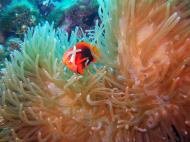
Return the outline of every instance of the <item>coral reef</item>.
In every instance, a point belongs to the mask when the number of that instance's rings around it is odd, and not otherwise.
[[[2,69],[3,68],[5,64],[4,65],[5,58],[9,57],[8,56],[8,53],[4,46],[0,44],[0,69]],[[0,74],[0,76],[1,76],[1,75]]]
[[[70,34],[73,29],[77,26],[80,26],[84,31],[87,29],[93,28],[95,24],[95,22],[98,18],[98,4],[96,0],[90,0],[86,1],[82,0],[65,0],[67,1],[57,2],[51,3],[54,5],[54,9],[49,14],[46,20],[50,22],[53,21],[55,22],[55,26],[57,27],[61,27],[63,28]]]
[[[1,0],[0,3],[0,12],[2,8],[7,5],[12,1],[10,0]]]
[[[14,52],[12,51],[16,50],[20,51],[20,49],[22,42],[20,39],[21,38],[17,38],[11,37],[7,39],[5,44],[0,44],[0,70],[3,70],[5,66],[5,62],[6,60],[10,60],[10,55]],[[0,78],[2,74],[0,72]]]
[[[23,36],[27,29],[27,28],[35,25],[39,23],[43,23],[45,21],[54,22],[56,27],[59,26],[64,26],[66,25],[70,32],[75,26],[80,26],[84,28],[88,28],[94,26],[94,25],[90,23],[92,19],[92,23],[94,20],[96,16],[97,18],[97,9],[98,5],[96,0],[81,1],[79,0],[65,0],[61,1],[45,0],[36,0],[38,1],[30,0],[13,0],[7,5],[3,4],[6,2],[2,1],[2,5],[0,17],[0,32],[4,34],[7,39],[11,33],[11,36],[16,35],[17,37],[19,36]],[[78,14],[74,13],[74,11],[77,12],[77,13]],[[90,15],[90,18],[86,17]],[[77,18],[77,14],[80,16],[78,17]],[[88,27],[85,26],[88,25]]]
[[[0,82],[0,88],[2,103],[0,111],[1,116],[0,123],[0,141],[6,142],[10,141],[35,142],[131,142],[148,142],[152,141],[161,142],[190,142],[190,87],[189,89],[190,74],[189,70],[190,30],[189,8],[190,4],[189,0],[142,0],[137,1],[127,0],[123,1],[109,0],[98,0],[100,5],[99,12],[101,23],[96,23],[95,28],[87,31],[87,34],[77,27],[69,37],[68,33],[61,29],[54,30],[53,25],[45,24],[30,29],[26,35],[22,47],[22,52],[14,51],[11,57],[11,61],[6,61],[6,68],[2,72],[3,76]],[[66,50],[77,42],[82,40],[88,42],[100,48],[101,54],[101,58],[98,64],[93,65],[87,70],[83,76],[70,72],[61,62],[62,55]]]
[[[23,1],[17,0],[13,0],[10,4],[3,8],[3,9],[0,15],[0,25],[1,27],[0,32],[4,34],[7,38],[9,34],[16,35],[19,37],[23,36],[26,31],[28,27],[33,26],[37,23],[38,23],[38,18],[39,12],[37,8],[26,0],[21,0]]]

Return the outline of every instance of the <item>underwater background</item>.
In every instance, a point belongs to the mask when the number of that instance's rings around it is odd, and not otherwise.
[[[184,0],[0,0],[0,142],[190,142],[190,28],[190,0]],[[84,73],[77,72],[64,62],[66,53],[71,55],[69,62],[74,64],[82,53],[84,48],[78,48],[79,42],[88,45],[89,54],[85,53],[85,57],[90,54],[96,61],[92,62],[85,62]]]
[[[5,58],[10,58],[10,55],[13,50],[19,50],[21,44],[25,34],[29,27],[33,27],[41,23],[42,24],[48,21],[50,23],[54,23],[54,28],[59,27],[67,31],[69,35],[74,28],[78,26],[84,30],[90,29],[95,25],[95,21],[99,19],[98,16],[98,2],[95,0],[1,0],[0,3],[0,59],[1,63],[0,64],[0,68],[3,68]]]

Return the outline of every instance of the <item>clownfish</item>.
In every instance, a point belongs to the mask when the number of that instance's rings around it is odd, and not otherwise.
[[[84,69],[88,67],[89,66],[91,62],[96,62],[96,57],[99,57],[99,49],[96,47],[92,45],[85,42],[78,42],[77,44],[72,47],[63,54],[62,62],[72,71],[76,73],[83,74],[84,74]]]

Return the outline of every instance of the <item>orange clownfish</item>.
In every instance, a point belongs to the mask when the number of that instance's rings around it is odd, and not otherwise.
[[[84,74],[84,69],[88,67],[91,62],[96,62],[96,58],[94,57],[99,57],[99,51],[97,47],[93,46],[92,45],[85,42],[80,42],[78,43],[72,47],[67,51],[64,54],[62,60],[63,64],[64,64],[72,71],[76,73],[83,74]]]

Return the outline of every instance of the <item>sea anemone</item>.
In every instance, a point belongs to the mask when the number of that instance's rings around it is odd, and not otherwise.
[[[1,109],[0,128],[0,141],[45,142],[149,142],[153,141],[158,142],[190,142],[190,90],[189,86],[190,80],[189,56],[190,48],[190,26],[189,13],[190,2],[186,0],[128,0],[122,1],[110,0],[98,0],[100,5],[99,12],[101,23],[97,22],[94,30],[89,30],[87,35],[79,28],[72,32],[70,39],[67,33],[59,29],[55,31],[52,25],[47,23],[30,29],[26,35],[21,52],[15,51],[10,62],[6,61],[6,68],[3,72],[3,76],[0,82],[0,87],[2,103]],[[61,62],[62,55],[68,48],[82,40],[88,42],[100,48],[101,53],[101,57],[96,64],[88,69],[83,76],[70,72]],[[82,33],[82,36],[78,37],[78,32]]]

